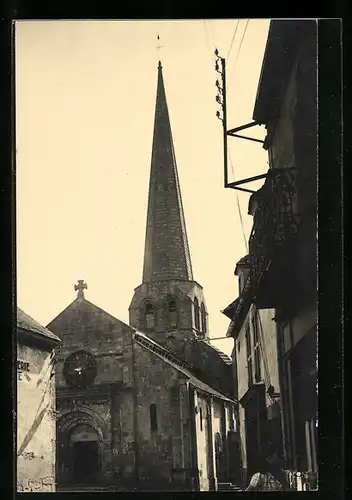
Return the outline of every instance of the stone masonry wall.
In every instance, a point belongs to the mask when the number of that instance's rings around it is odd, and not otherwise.
[[[131,334],[133,330],[127,325],[98,309],[87,301],[81,301],[77,300],[56,319],[47,326],[63,340],[58,353],[58,360],[56,372],[56,380],[57,388],[67,387],[63,374],[63,365],[66,358],[70,353],[76,350],[86,350],[96,357],[98,372],[94,385],[122,381],[126,375],[123,369],[129,356],[132,339]]]
[[[150,487],[160,489],[179,487],[186,478],[183,470],[190,468],[189,434],[188,430],[189,424],[188,401],[183,387],[184,381],[179,375],[178,371],[156,355],[140,345],[136,342],[135,347],[135,394],[137,405],[136,421],[137,426],[139,477],[145,488]],[[156,428],[151,427],[151,405],[155,405],[156,411]]]
[[[99,482],[116,485],[120,484],[122,476],[130,482],[134,477],[134,446],[131,431],[133,423],[133,411],[131,394],[132,382],[131,357],[132,335],[133,329],[98,308],[86,300],[76,300],[57,318],[49,326],[63,341],[57,356],[56,376],[57,398],[57,407],[59,414],[59,431],[60,467],[65,469],[58,471],[62,483],[69,478],[69,458],[64,455],[70,452],[67,446],[67,435],[79,421],[73,417],[78,413],[80,418],[93,427],[101,437],[99,442],[101,471]],[[97,375],[91,387],[78,390],[67,385],[63,372],[64,363],[68,355],[77,350],[86,350],[95,357],[97,364]],[[73,421],[66,424],[62,418]],[[65,428],[66,432],[61,432],[61,428]],[[122,430],[122,422],[125,426]]]
[[[200,307],[202,303],[206,307],[202,289],[196,282],[175,280],[165,280],[141,285],[136,289],[129,309],[130,313],[130,325],[138,330],[146,333],[153,339],[159,343],[165,344],[168,331],[178,335],[180,342],[183,337],[190,338],[200,333],[195,327],[194,308],[193,306],[194,298],[197,297]],[[169,326],[166,310],[168,297],[175,299],[177,308],[177,326]],[[151,303],[155,311],[155,327],[146,329],[144,312],[146,303]]]

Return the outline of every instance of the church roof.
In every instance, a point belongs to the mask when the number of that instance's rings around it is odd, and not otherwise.
[[[150,175],[146,233],[143,275],[143,283],[168,279],[193,280],[193,276],[180,188],[168,109],[165,90],[161,63],[159,61],[154,130]]]
[[[230,365],[232,364],[232,360],[231,359],[228,355],[224,353],[219,349],[209,342],[204,340],[199,341],[206,345],[210,348],[216,351],[224,362],[228,365]]]
[[[31,332],[55,341],[60,342],[59,336],[58,337],[48,329],[40,324],[30,316],[23,311],[17,307],[17,328],[24,330],[28,332]]]
[[[154,353],[187,377],[188,377],[190,384],[201,391],[223,400],[235,403],[237,402],[221,393],[202,381],[193,374],[191,366],[187,363],[177,357],[170,351],[140,332],[135,332],[135,337],[136,341]]]

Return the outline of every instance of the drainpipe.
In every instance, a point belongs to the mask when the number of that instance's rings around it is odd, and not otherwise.
[[[198,467],[197,450],[196,424],[195,421],[196,416],[195,412],[195,408],[194,389],[189,386],[189,400],[190,418],[189,422],[190,426],[191,446],[191,462],[192,472],[191,476],[193,485],[193,491],[200,491]]]
[[[210,491],[216,491],[217,489],[216,464],[215,460],[214,445],[213,435],[212,416],[212,406],[213,400],[211,396],[208,399],[208,408],[207,417],[208,443],[209,469],[209,481]]]
[[[284,379],[285,375],[284,364],[283,332],[283,330],[281,327],[281,323],[276,322],[277,358],[278,364],[279,386],[281,397],[279,408],[280,408],[281,431],[282,437],[282,443],[285,461],[285,467],[288,467],[288,465],[290,454],[290,450],[288,450],[287,436],[287,432],[289,432],[289,428],[287,426],[287,421],[285,411],[287,407],[287,395],[284,390],[285,386]]]
[[[183,409],[184,401],[184,395],[183,390],[185,387],[187,391],[187,386],[182,383],[180,387],[179,386],[180,392],[179,391],[180,396],[179,400],[180,416],[180,426],[181,448],[181,466],[183,470],[185,467],[185,460],[184,431],[184,413]]]
[[[132,332],[132,351],[131,349],[132,357],[131,361],[132,369],[132,387],[133,409],[133,433],[134,445],[135,467],[135,477],[136,485],[139,486],[139,458],[138,435],[138,427],[137,404],[137,399],[138,401],[137,394],[136,382],[135,365],[135,336]]]

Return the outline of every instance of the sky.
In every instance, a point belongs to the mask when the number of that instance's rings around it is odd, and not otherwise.
[[[214,49],[226,59],[228,129],[251,122],[270,20],[225,20],[101,21],[16,21],[16,170],[17,296],[18,306],[45,326],[76,298],[74,286],[80,278],[87,282],[86,298],[122,321],[128,323],[128,308],[135,288],[141,283],[158,64],[161,59],[179,175],[194,277],[203,287],[209,315],[210,338],[225,337],[229,321],[220,311],[238,296],[238,284],[234,272],[236,262],[247,253],[245,242],[250,234],[253,219],[247,214],[249,194],[224,188],[222,124],[216,116],[219,106],[215,99],[217,94]],[[267,155],[260,143],[229,137],[229,180],[237,180],[267,172]],[[233,345],[233,339],[213,340],[215,346],[230,355]],[[256,127],[246,134],[261,139],[266,135],[263,127]],[[258,181],[245,186],[257,190],[264,182]]]

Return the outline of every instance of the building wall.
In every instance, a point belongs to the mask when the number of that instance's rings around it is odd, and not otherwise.
[[[199,305],[199,317],[201,306],[205,301],[201,286],[194,282],[172,280],[168,281],[143,284],[136,289],[130,307],[130,324],[138,330],[144,332],[151,338],[160,344],[165,346],[198,370],[197,376],[224,394],[233,396],[233,386],[231,372],[231,368],[222,360],[217,351],[203,342],[197,342],[209,333],[196,330],[194,301],[196,297]],[[168,327],[166,312],[167,297],[175,298],[177,306],[177,326],[173,328]],[[144,308],[147,303],[153,304],[155,311],[155,327],[148,330],[145,326]],[[201,325],[201,318],[199,324]]]
[[[271,385],[274,387],[275,392],[279,392],[278,354],[277,349],[276,324],[273,320],[275,315],[275,311],[271,309],[257,311],[259,321],[259,337],[261,349],[260,362],[261,381],[265,383],[266,389]],[[245,336],[247,323],[249,325],[249,330],[251,338],[252,368],[254,383],[254,354],[253,331],[252,319],[254,312],[254,307],[252,306],[235,342],[237,363],[238,397],[239,401],[248,392],[249,386],[247,352],[246,340]],[[273,440],[277,439],[277,430],[280,434],[280,413],[278,404],[273,402],[273,399],[266,394],[266,402],[267,414],[269,421],[269,439]],[[239,422],[241,442],[242,460],[242,466],[244,470],[244,474],[247,467],[246,432],[245,411],[243,407],[239,404]],[[275,419],[275,428],[271,433],[270,422],[271,419]]]
[[[189,341],[185,347],[185,358],[187,362],[194,366],[197,370],[197,376],[201,379],[220,392],[230,397],[234,397],[234,390],[232,374],[232,366],[224,362],[217,350],[206,342],[200,341]]]
[[[199,391],[195,391],[195,423],[196,439],[197,459],[200,491],[216,490],[219,482],[231,482],[231,478],[237,475],[231,472],[231,467],[236,467],[236,463],[230,463],[230,456],[228,442],[228,435],[229,431],[237,432],[238,428],[235,418],[236,413],[234,404],[223,400],[205,395]],[[218,437],[221,437],[220,455],[216,455]]]
[[[294,166],[295,157],[294,152],[295,143],[294,138],[294,126],[293,121],[295,117],[297,101],[297,85],[296,81],[297,67],[297,62],[292,66],[288,80],[283,87],[283,93],[279,117],[275,122],[271,122],[268,127],[268,131],[271,136],[271,142],[269,152],[270,168],[285,168]]]
[[[169,488],[176,488],[186,484],[187,477],[186,470],[191,468],[190,437],[190,420],[188,393],[185,380],[176,369],[155,354],[136,342],[134,348],[134,388],[137,408],[136,419],[138,451],[139,477],[146,487]],[[156,428],[152,428],[151,405],[155,405],[156,421]]]
[[[196,405],[195,410],[195,425],[197,449],[197,465],[199,477],[199,483],[200,491],[209,491],[211,483],[211,470],[213,457],[211,453],[209,439],[209,422],[208,418],[209,412],[209,400],[201,394],[196,392],[196,396],[195,401]]]
[[[313,455],[309,450],[312,446],[306,436],[304,417],[314,428],[314,402],[309,403],[314,397],[314,374],[310,376],[308,372],[313,372],[316,363],[317,349],[314,354],[314,334],[317,342],[317,201],[317,72],[316,21],[306,21],[301,24],[301,35],[295,43],[293,58],[294,62],[290,72],[283,83],[283,91],[279,119],[268,125],[272,138],[269,154],[271,167],[280,167],[295,166],[297,170],[295,178],[296,190],[294,210],[298,220],[298,232],[297,247],[294,253],[295,276],[299,290],[298,297],[293,297],[296,303],[295,314],[284,323],[278,325],[280,332],[280,353],[282,370],[280,384],[284,393],[283,410],[286,459],[288,467],[309,467],[317,458],[304,460],[304,443],[306,439],[307,455]],[[309,357],[300,347],[308,334],[307,345],[313,345],[309,349]],[[300,366],[299,373],[293,369],[294,365]]]
[[[271,309],[257,310],[263,334],[263,338],[264,342],[260,342],[265,352],[261,351],[261,372],[262,378],[268,385],[272,384],[277,391],[279,379],[277,360],[278,358],[277,348],[276,329],[276,323],[272,320],[275,316],[275,310]],[[253,336],[252,319],[254,312],[254,307],[252,306],[235,342],[237,361],[238,393],[238,398],[241,399],[248,389],[248,369],[246,343],[245,337],[246,325],[249,324],[251,337],[252,358],[254,354],[253,345]],[[267,361],[267,367],[265,367],[265,357]],[[270,400],[268,398],[268,405]]]
[[[29,363],[28,369],[18,369],[17,390],[17,452],[21,452],[17,459],[17,490],[27,492],[33,491],[44,492],[55,492],[55,451],[56,447],[55,404],[55,377],[50,378],[51,368],[48,364],[50,351],[28,346],[18,343],[17,348],[17,358]],[[37,385],[41,378],[42,382]]]
[[[49,329],[61,338],[62,342],[58,354],[56,382],[58,390],[67,386],[63,373],[63,367],[66,357],[72,352],[79,350],[85,350],[93,355],[97,362],[97,376],[94,385],[123,380],[128,376],[128,364],[125,359],[129,357],[133,329],[104,312],[98,309],[87,301],[75,300],[66,311],[48,325]]]
[[[59,486],[73,482],[69,436],[75,427],[83,423],[91,426],[99,435],[99,462],[101,473],[99,480],[102,484],[121,484],[121,478],[127,478],[127,482],[134,480],[135,468],[134,441],[132,437],[133,421],[133,401],[131,396],[132,378],[131,361],[132,329],[127,325],[114,318],[87,301],[77,299],[66,310],[50,323],[49,328],[63,340],[57,355],[56,378],[58,422],[57,428],[58,450],[58,461],[57,474]],[[97,375],[91,387],[84,389],[71,388],[66,382],[63,372],[66,356],[78,350],[83,350],[93,355],[97,363]],[[125,429],[121,428],[122,422],[125,422]]]
[[[101,471],[100,483],[110,485],[118,489],[138,487],[142,489],[165,489],[169,490],[197,488],[198,478],[196,471],[197,467],[204,473],[200,479],[203,489],[209,489],[208,456],[212,449],[210,437],[203,445],[204,434],[194,420],[187,379],[180,371],[134,338],[133,329],[96,308],[87,301],[77,300],[50,324],[50,328],[62,338],[62,345],[58,357],[56,381],[57,389],[59,464],[64,463],[69,469],[70,453],[67,442],[71,431],[79,425],[90,425],[98,433]],[[64,362],[67,356],[78,349],[83,349],[92,354],[97,361],[97,375],[91,387],[78,389],[68,386],[63,375]],[[151,405],[155,405],[157,425],[153,429],[151,420]],[[60,485],[72,481],[66,471],[63,475],[60,468]],[[200,465],[195,463],[195,449],[198,445]],[[220,361],[231,373],[231,367]],[[190,291],[188,283],[183,295]],[[216,371],[219,367],[213,363],[212,369]],[[192,306],[188,312],[192,318]],[[217,352],[213,355],[220,359]],[[206,420],[204,426],[209,426]]]
[[[300,286],[301,303],[313,300],[317,301],[317,157],[317,66],[316,21],[306,21],[302,23],[300,40],[296,42],[294,60],[292,66],[283,83],[279,116],[268,124],[268,132],[270,136],[269,159],[271,168],[278,168],[297,167],[295,181],[297,190],[294,201],[294,211],[299,221],[299,241],[296,253],[297,267],[296,271]]]

